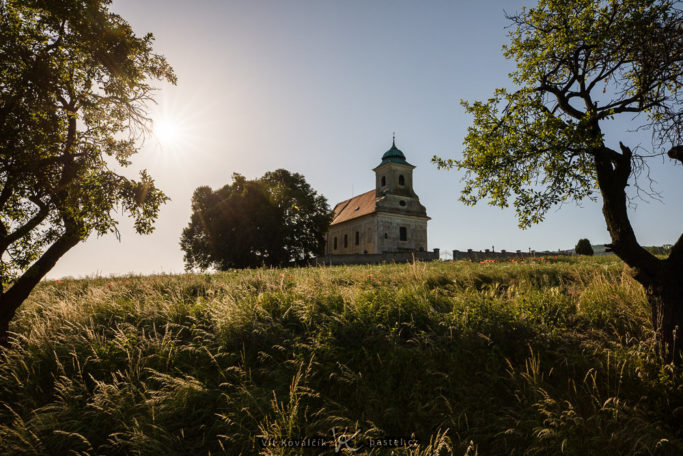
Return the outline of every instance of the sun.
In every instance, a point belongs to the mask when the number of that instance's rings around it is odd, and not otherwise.
[[[190,150],[194,150],[207,136],[203,129],[206,124],[202,108],[195,106],[186,99],[170,93],[164,93],[158,105],[155,105],[149,114],[151,121],[146,139],[150,140],[152,149],[166,156],[172,155],[177,156],[186,155]]]
[[[184,125],[176,119],[166,116],[155,119],[153,122],[153,135],[162,146],[175,146],[184,139],[183,133]]]

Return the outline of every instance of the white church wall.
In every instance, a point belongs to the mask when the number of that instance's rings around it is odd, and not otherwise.
[[[377,248],[378,253],[406,251],[408,250],[423,251],[428,251],[427,234],[427,219],[396,214],[384,213],[378,213],[376,218],[378,239]],[[406,240],[402,241],[400,237],[401,226],[406,229]]]
[[[375,230],[376,225],[374,221],[375,215],[373,215],[358,218],[346,222],[331,226],[328,234],[326,254],[335,254],[376,253]],[[337,249],[334,249],[334,238],[337,237]],[[347,243],[346,248],[344,245],[344,236],[346,235]],[[358,244],[356,244],[356,232],[358,232]]]

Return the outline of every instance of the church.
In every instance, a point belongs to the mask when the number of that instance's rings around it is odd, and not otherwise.
[[[427,252],[427,223],[430,219],[413,188],[413,171],[415,167],[406,161],[404,153],[396,147],[394,138],[392,146],[382,157],[380,164],[375,169],[375,188],[369,191],[337,204],[334,209],[334,213],[327,237],[325,255],[382,254],[405,252]]]

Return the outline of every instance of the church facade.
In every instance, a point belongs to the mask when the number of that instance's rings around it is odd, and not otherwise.
[[[336,205],[327,238],[325,253],[329,255],[379,254],[406,252],[427,252],[427,223],[430,219],[413,188],[413,171],[415,167],[406,161],[405,155],[395,146],[395,139],[392,146],[382,157],[380,164],[375,169],[375,188]]]

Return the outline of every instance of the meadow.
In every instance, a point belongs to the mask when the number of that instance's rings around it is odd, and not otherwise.
[[[348,454],[379,455],[557,455],[616,455],[683,454],[683,391],[680,368],[662,363],[655,351],[644,292],[617,258],[559,258],[501,263],[439,262],[396,265],[243,270],[218,273],[44,281],[21,309],[13,325],[15,345],[0,355],[0,455],[191,455],[214,454],[245,455]],[[263,441],[325,436],[331,446],[311,448],[262,446]],[[369,442],[389,436],[419,440],[419,447],[371,448]],[[349,436],[348,447],[332,436]]]

